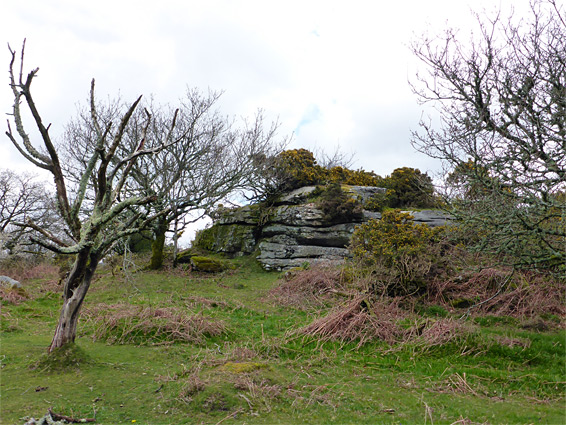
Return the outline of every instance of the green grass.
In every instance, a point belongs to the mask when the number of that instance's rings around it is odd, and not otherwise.
[[[334,423],[339,424],[395,424],[420,423],[451,424],[461,419],[490,424],[517,423],[561,424],[565,422],[565,331],[529,332],[521,328],[515,319],[485,317],[468,321],[476,330],[441,346],[425,346],[417,343],[393,346],[378,342],[367,344],[357,350],[355,343],[322,342],[292,333],[326,311],[303,311],[277,305],[267,294],[277,283],[278,273],[264,273],[256,266],[241,259],[234,262],[237,268],[218,275],[147,272],[135,274],[125,281],[102,270],[86,299],[85,310],[101,304],[130,304],[144,308],[174,308],[226,324],[226,331],[219,335],[207,337],[198,343],[150,343],[115,345],[101,339],[93,341],[97,323],[83,320],[79,325],[79,336],[70,361],[47,359],[45,353],[57,320],[61,300],[56,287],[47,287],[40,281],[24,282],[32,298],[17,305],[5,304],[2,308],[0,423],[21,425],[25,416],[42,417],[51,406],[54,412],[77,418],[96,418],[96,423],[177,424],[244,424]],[[430,307],[421,312],[427,320],[435,320],[448,314],[443,308]]]

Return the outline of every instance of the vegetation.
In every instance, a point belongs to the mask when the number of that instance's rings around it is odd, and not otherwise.
[[[313,153],[305,149],[294,149],[284,151],[274,158],[272,166],[269,171],[271,175],[271,187],[269,191],[272,196],[277,196],[284,192],[290,191],[304,186],[329,184],[334,183],[340,183],[349,185],[380,186],[382,179],[374,173],[361,170],[352,170],[334,161],[329,161],[329,168],[319,165]]]
[[[467,44],[455,30],[449,29],[437,38],[423,37],[414,44],[414,53],[426,66],[426,74],[418,76],[413,88],[421,101],[433,103],[440,113],[439,125],[423,121],[419,132],[414,132],[413,141],[417,149],[433,157],[443,159],[452,178],[448,178],[447,201],[453,212],[462,222],[477,230],[477,250],[505,255],[505,260],[514,267],[545,269],[565,276],[566,252],[564,248],[566,205],[563,201],[566,177],[566,19],[564,7],[554,1],[533,0],[529,19],[517,20],[512,16],[506,20],[503,16],[478,16],[478,29]]]
[[[331,183],[319,192],[317,205],[323,213],[324,220],[331,223],[344,222],[351,222],[362,217],[362,205],[358,200],[354,199],[344,192],[340,184],[338,183]]]
[[[250,258],[230,260],[234,267],[218,274],[207,274],[171,269],[115,275],[102,265],[99,279],[86,300],[77,342],[46,355],[44,350],[58,315],[57,267],[41,262],[25,267],[2,268],[23,282],[27,298],[10,301],[3,296],[2,323],[2,423],[23,423],[25,416],[39,418],[48,412],[76,419],[95,419],[96,423],[243,423],[254,424],[277,423],[421,423],[424,417],[435,423],[563,423],[565,348],[563,287],[547,290],[544,306],[537,299],[530,303],[532,310],[485,310],[483,305],[460,318],[470,308],[452,306],[455,286],[437,289],[424,297],[376,297],[370,304],[359,268],[297,270],[284,276],[262,271]],[[469,296],[484,287],[486,282],[499,277],[468,270],[464,278]],[[525,275],[530,287],[544,287],[548,283]],[[528,303],[530,297],[515,294],[515,303],[519,298]],[[145,264],[147,257],[135,257],[137,264]],[[499,307],[514,301],[499,299]]]
[[[376,278],[375,290],[385,294],[406,294],[417,292],[425,287],[428,280],[432,279],[442,257],[440,250],[442,246],[439,241],[446,230],[442,228],[433,229],[425,224],[415,224],[410,214],[402,213],[397,210],[389,210],[383,213],[380,220],[372,220],[357,227],[351,241],[351,251],[362,267],[369,267]]]
[[[54,208],[50,208],[40,187],[28,178],[20,178],[14,191],[9,173],[0,174],[0,230],[3,235],[8,226],[21,229],[17,237],[24,231],[29,232],[29,242],[58,254],[73,256],[74,262],[65,279],[61,312],[49,350],[54,350],[75,340],[81,308],[101,260],[118,245],[127,243],[127,238],[151,229],[153,238],[150,268],[161,268],[167,230],[174,224],[174,242],[186,224],[187,213],[196,209],[205,211],[237,190],[242,190],[259,183],[254,162],[250,158],[271,152],[276,125],[265,131],[260,113],[252,125],[236,132],[211,109],[219,96],[213,93],[206,97],[195,91],[188,93],[186,103],[176,110],[143,105],[141,96],[129,105],[113,104],[105,107],[96,100],[94,79],[91,85],[89,107],[68,125],[63,142],[58,145],[54,144],[34,101],[31,85],[38,72],[37,67],[24,77],[24,41],[18,67],[15,51],[10,48],[11,58],[9,70],[10,84],[14,98],[12,119],[8,121],[7,136],[21,154],[34,165],[51,173],[55,184]],[[26,129],[22,115],[24,105],[29,109],[38,130],[42,147],[35,147]]]

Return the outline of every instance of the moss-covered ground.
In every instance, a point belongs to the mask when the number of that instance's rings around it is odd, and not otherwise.
[[[425,349],[417,345],[390,346],[379,342],[369,343],[358,349],[355,344],[325,343],[291,333],[326,313],[324,306],[315,310],[282,307],[267,293],[278,284],[279,273],[265,273],[254,264],[240,258],[234,268],[216,275],[163,271],[112,276],[103,267],[86,300],[75,347],[61,359],[46,358],[45,353],[57,320],[61,289],[49,278],[23,281],[29,298],[15,303],[3,302],[1,316],[1,379],[0,424],[23,424],[22,417],[43,417],[51,407],[54,412],[75,418],[94,418],[98,424],[134,423],[139,424],[380,424],[475,424],[565,424],[565,330],[526,331],[516,320],[481,318],[469,319],[480,331],[456,342]],[[184,324],[192,317],[220,325],[219,332],[203,330],[203,339],[183,341]],[[435,317],[434,308],[422,313]]]

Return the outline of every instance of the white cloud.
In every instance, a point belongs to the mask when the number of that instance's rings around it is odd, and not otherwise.
[[[328,146],[331,151],[338,143],[347,151],[356,151],[359,166],[384,174],[405,165],[435,168],[435,162],[417,153],[410,145],[410,130],[417,128],[421,110],[407,84],[417,66],[407,46],[418,35],[426,31],[437,33],[447,25],[457,27],[465,35],[471,27],[470,5],[475,9],[513,6],[524,9],[529,0],[466,0],[408,0],[401,2],[314,0],[267,1],[263,0],[164,0],[160,2],[141,0],[82,2],[71,0],[28,0],[4,3],[0,23],[0,38],[19,50],[23,38],[27,37],[27,67],[41,66],[39,77],[34,83],[35,97],[46,121],[53,123],[52,132],[56,135],[75,112],[75,104],[87,98],[91,78],[96,77],[98,94],[103,98],[120,93],[125,100],[133,100],[140,94],[155,94],[157,102],[173,102],[184,93],[186,86],[224,90],[221,104],[226,114],[250,116],[259,108],[264,108],[268,117],[280,119],[282,133],[295,133],[294,147]],[[2,166],[21,166],[19,155],[5,137],[0,142],[0,155],[4,160]],[[0,86],[0,106],[9,113],[12,101],[7,79]],[[0,67],[9,63],[8,49],[0,49]]]

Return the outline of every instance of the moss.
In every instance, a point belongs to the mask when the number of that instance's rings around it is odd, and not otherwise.
[[[221,370],[237,374],[245,373],[249,373],[258,370],[263,369],[269,367],[265,364],[256,362],[228,362],[221,366]]]
[[[456,308],[468,308],[474,304],[475,303],[471,300],[463,298],[458,298],[450,301],[450,305]]]
[[[191,248],[182,251],[177,254],[176,261],[179,264],[190,264],[190,261],[192,257],[196,255],[195,251]]]
[[[215,273],[223,271],[228,267],[222,261],[208,257],[200,256],[193,256],[190,260],[192,266],[193,266],[194,270],[204,272],[211,273]]]
[[[156,270],[161,268],[163,264],[164,254],[163,250],[165,242],[165,234],[164,232],[161,234],[155,236],[157,237],[153,240],[152,247],[152,255],[149,267],[152,270]]]
[[[30,367],[32,369],[42,371],[58,372],[66,371],[70,369],[79,369],[81,366],[92,363],[92,361],[86,352],[74,343],[69,343],[55,349],[51,353],[43,354],[38,361],[33,363]]]
[[[255,226],[251,225],[235,224],[225,225],[217,224],[198,233],[193,244],[194,248],[210,252],[223,252],[229,254],[243,253],[248,254],[252,253],[255,248],[256,243],[255,234]]]

